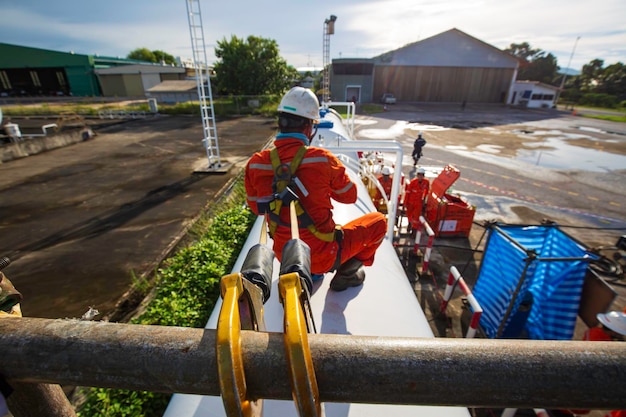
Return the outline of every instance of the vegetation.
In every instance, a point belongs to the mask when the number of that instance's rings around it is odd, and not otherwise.
[[[530,80],[537,81],[549,84],[556,84],[558,76],[558,69],[557,60],[555,56],[542,50],[531,48],[527,41],[520,44],[513,44],[503,50],[519,58],[520,66],[517,78],[520,80]]]
[[[95,116],[104,111],[150,112],[149,106],[145,100],[140,100],[124,104],[103,102],[95,99],[90,102],[86,100],[80,103],[46,103],[34,105],[25,105],[3,106],[2,111],[5,116],[38,116],[55,117],[64,113],[73,113],[84,116]],[[214,98],[213,104],[216,117],[229,117],[235,115],[261,115],[267,117],[273,117],[276,113],[276,109],[280,100],[281,95],[269,95],[265,96],[230,96]],[[183,114],[200,116],[200,106],[198,101],[172,104],[158,103],[159,114],[179,115]]]
[[[139,48],[130,52],[127,56],[128,59],[132,59],[149,62],[156,63],[164,63],[170,65],[177,65],[176,59],[172,55],[160,50],[155,50],[151,51],[146,48]]]
[[[240,177],[227,199],[214,206],[219,208],[207,213],[192,229],[193,242],[164,261],[155,278],[155,288],[153,297],[143,314],[130,321],[136,324],[177,326],[203,328],[220,294],[219,279],[230,272],[238,255],[242,248],[255,217],[249,209],[243,204],[245,200],[245,191]],[[87,399],[81,406],[78,414],[82,417],[161,416],[164,412],[170,398],[170,394],[100,388],[90,388],[82,390]]]
[[[532,47],[525,42],[520,44],[511,44],[505,51],[520,59],[520,67],[517,78],[521,80],[528,80],[537,81],[560,87],[565,80],[564,89],[560,96],[561,101],[572,104],[613,109],[618,108],[626,108],[626,66],[620,62],[604,67],[604,61],[600,59],[595,59],[584,65],[580,75],[568,77],[560,74],[556,59],[552,54]]]
[[[236,36],[232,36],[230,41],[225,39],[218,41],[218,45],[215,49],[215,54],[218,60],[214,68],[216,76],[217,90],[219,94],[246,95],[270,95],[281,94],[292,85],[293,81],[299,79],[299,75],[294,67],[287,65],[286,61],[280,57],[278,45],[275,40],[266,39],[254,36],[250,36],[245,40]]]

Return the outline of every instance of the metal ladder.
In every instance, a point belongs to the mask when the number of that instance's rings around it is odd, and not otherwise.
[[[322,102],[324,103],[330,100],[330,57],[329,59],[330,51],[330,36],[328,32],[327,24],[326,21],[324,25],[323,36],[323,65],[322,69],[323,73],[322,82]]]
[[[209,69],[205,46],[200,6],[200,0],[186,0],[188,18],[194,65],[196,75],[198,96],[199,97],[204,137],[203,142],[207,155],[209,169],[221,168],[217,131],[214,112],[209,74]],[[206,80],[206,88],[203,87]]]

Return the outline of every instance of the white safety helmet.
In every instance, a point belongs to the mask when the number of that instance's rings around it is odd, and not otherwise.
[[[425,174],[425,169],[423,168],[418,168],[416,173],[419,174]]]
[[[291,114],[313,120],[314,123],[319,123],[319,103],[317,98],[313,92],[309,89],[301,87],[294,87],[284,95],[278,107],[277,111]]]
[[[597,314],[597,318],[601,324],[613,331],[622,335],[626,336],[626,314],[622,312],[613,311],[608,313],[602,314]]]
[[[392,168],[388,166],[384,166],[382,169],[382,174],[385,175],[389,175],[393,174],[393,170]]]

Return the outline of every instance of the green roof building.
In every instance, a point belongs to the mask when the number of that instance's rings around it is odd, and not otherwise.
[[[102,96],[102,90],[95,69],[129,64],[146,63],[142,61],[110,57],[102,57],[41,49],[4,43],[0,43],[0,95],[4,97],[37,96]]]

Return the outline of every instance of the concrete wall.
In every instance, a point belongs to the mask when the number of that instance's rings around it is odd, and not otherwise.
[[[89,128],[84,128],[43,137],[39,137],[27,138],[25,135],[22,140],[15,142],[0,145],[0,164],[9,161],[34,155],[51,150],[63,147],[87,140],[94,136],[94,132]]]

